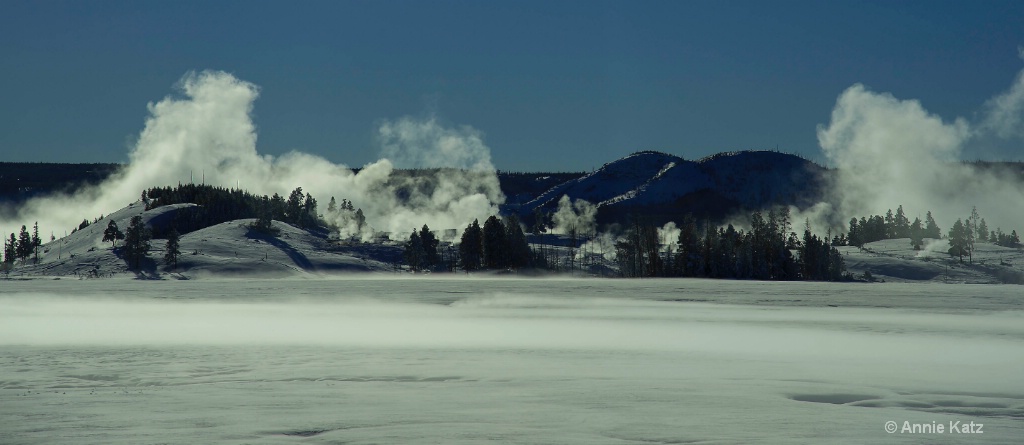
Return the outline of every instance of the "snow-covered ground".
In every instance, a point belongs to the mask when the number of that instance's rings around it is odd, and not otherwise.
[[[392,270],[393,266],[380,260],[401,259],[400,249],[394,246],[351,243],[344,245],[329,239],[328,235],[306,231],[278,221],[272,223],[279,233],[275,236],[267,236],[248,229],[254,219],[241,219],[212,226],[183,235],[180,241],[181,254],[177,268],[171,268],[164,261],[166,239],[153,239],[142,273],[128,271],[125,261],[117,255],[111,243],[102,241],[104,231],[110,221],[115,221],[122,232],[127,229],[131,217],[141,215],[145,223],[151,227],[170,224],[177,212],[188,211],[195,204],[174,204],[146,211],[140,202],[135,202],[76,232],[43,245],[40,249],[39,262],[32,260],[21,262],[11,271],[10,277],[104,278],[114,276],[140,276],[150,278],[191,278],[236,276],[285,277]]]
[[[947,283],[1001,283],[1024,284],[1024,249],[1004,247],[989,243],[976,243],[973,260],[965,256],[962,263],[948,254],[949,245],[947,240],[926,239],[923,249],[915,252],[907,238],[878,241],[865,244],[863,249],[855,247],[840,247],[848,270],[859,278],[867,271],[878,280],[905,282],[929,281]]]
[[[275,443],[577,443],[581,444],[756,443],[1020,443],[1024,438],[1024,319],[1020,287],[929,283],[778,283],[694,280],[403,278],[364,276],[334,279],[142,281],[129,279],[4,281],[0,291],[0,444]],[[904,426],[943,425],[944,433],[900,433]],[[980,434],[961,434],[971,422],[983,424]],[[897,422],[897,433],[884,431],[888,421]]]

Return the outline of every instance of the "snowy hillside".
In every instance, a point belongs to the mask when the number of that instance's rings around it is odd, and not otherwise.
[[[847,270],[861,279],[866,271],[877,280],[896,282],[915,282],[928,281],[944,283],[959,283],[978,284],[1001,283],[1024,284],[1024,251],[1018,248],[1003,247],[988,243],[976,243],[973,263],[965,256],[963,264],[948,255],[947,250],[949,246],[946,240],[927,239],[925,246],[920,252],[912,249],[908,238],[879,241],[865,244],[863,249],[851,246],[838,247],[843,254]]]
[[[273,237],[250,231],[248,227],[253,220],[243,219],[220,224],[183,235],[180,240],[181,257],[177,268],[172,270],[162,261],[167,240],[153,238],[148,259],[139,275],[152,278],[161,277],[191,278],[205,276],[250,275],[264,277],[281,277],[322,273],[384,271],[392,268],[380,259],[397,259],[397,248],[382,245],[372,246],[359,244],[344,246],[333,243],[324,235],[305,231],[277,221],[272,224],[280,233]],[[41,247],[38,264],[31,260],[16,266],[9,276],[38,276],[96,278],[123,275],[134,276],[111,243],[101,241],[109,221],[115,221],[121,230],[125,230],[133,216],[140,215],[149,227],[164,227],[176,217],[195,208],[194,204],[169,205],[146,211],[141,203],[136,202],[64,238],[45,244]]]
[[[719,154],[694,161],[659,152],[639,152],[607,164],[592,173],[556,186],[524,205],[520,212],[525,216],[537,208],[552,208],[563,195],[596,203],[599,208],[599,219],[606,222],[630,211],[660,214],[680,214],[688,212],[710,216],[721,216],[741,208],[753,209],[775,204],[807,205],[813,203],[818,192],[821,176],[827,171],[811,162],[795,156],[776,152],[749,151]]]

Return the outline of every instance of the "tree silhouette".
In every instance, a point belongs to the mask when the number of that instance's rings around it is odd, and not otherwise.
[[[141,216],[138,215],[131,217],[130,222],[125,234],[124,248],[125,260],[130,270],[138,270],[141,266],[142,259],[147,256],[150,248],[150,243],[151,235],[150,231],[143,222]]]
[[[173,227],[169,233],[168,232],[164,258],[165,263],[172,266],[172,268],[176,269],[178,263],[178,259],[181,253],[179,247],[180,235]]]
[[[461,266],[467,273],[474,270],[478,270],[481,266],[481,262],[483,258],[483,234],[480,226],[478,220],[474,220],[466,229],[463,233],[460,241],[459,250],[459,255],[461,262]]]
[[[111,219],[108,223],[108,225],[104,232],[102,240],[104,242],[112,242],[112,248],[116,248],[116,241],[124,239],[125,237],[114,220]]]

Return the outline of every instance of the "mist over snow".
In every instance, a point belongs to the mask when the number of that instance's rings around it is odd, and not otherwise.
[[[332,280],[212,280],[208,281],[68,280],[12,281],[0,301],[0,443],[95,444],[176,443],[270,444],[293,443],[412,443],[623,444],[720,443],[803,444],[832,443],[1018,443],[1024,435],[1024,373],[1024,314],[1019,307],[1019,291],[1011,286],[969,286],[695,280],[615,280],[422,277],[418,279],[366,277]],[[978,423],[986,427],[981,435],[891,435],[882,428],[886,421]]]
[[[831,227],[837,223],[844,227],[849,218],[880,214],[903,204],[910,219],[932,212],[944,231],[958,218],[966,218],[974,205],[993,229],[999,226],[1007,229],[1019,226],[1024,205],[1024,186],[1019,177],[1008,171],[986,168],[962,162],[991,156],[987,149],[992,141],[1019,146],[1024,140],[1024,70],[1009,89],[985,102],[981,113],[972,120],[960,117],[950,121],[930,112],[917,100],[904,100],[887,93],[876,92],[863,85],[853,85],[838,97],[828,125],[818,126],[818,139],[824,155],[837,170],[827,203],[800,214],[796,218],[832,215],[841,217],[841,221],[819,222]],[[1013,151],[1009,160],[1019,160],[1019,151]]]
[[[497,213],[497,206],[504,201],[483,135],[471,127],[446,128],[434,118],[419,119],[410,117],[382,121],[378,130],[382,158],[354,172],[347,166],[333,163],[321,157],[295,151],[279,157],[258,154],[257,133],[252,117],[254,103],[259,95],[259,87],[225,72],[207,71],[186,74],[177,85],[179,93],[148,105],[149,115],[123,169],[97,186],[85,188],[71,195],[60,194],[31,199],[0,224],[6,230],[38,220],[42,233],[57,232],[77,226],[80,221],[112,212],[138,200],[142,190],[155,186],[170,186],[191,181],[230,188],[238,187],[259,194],[287,196],[297,186],[317,198],[323,212],[330,197],[349,200],[365,214],[368,226],[363,233],[348,233],[368,237],[371,229],[390,232],[405,232],[426,224],[435,229],[461,229],[473,220]],[[437,169],[414,177],[395,173],[397,168],[418,168],[422,167]]]

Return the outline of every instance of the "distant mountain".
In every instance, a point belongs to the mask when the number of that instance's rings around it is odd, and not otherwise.
[[[606,164],[594,172],[555,186],[520,207],[517,212],[528,219],[536,209],[551,211],[563,195],[592,202],[598,206],[598,221],[602,223],[621,222],[633,214],[641,214],[659,221],[677,220],[688,212],[702,218],[720,219],[741,211],[776,205],[793,205],[804,207],[816,203],[821,193],[823,181],[829,170],[799,156],[769,151],[751,151],[722,153],[692,161],[666,153],[643,151]]]

